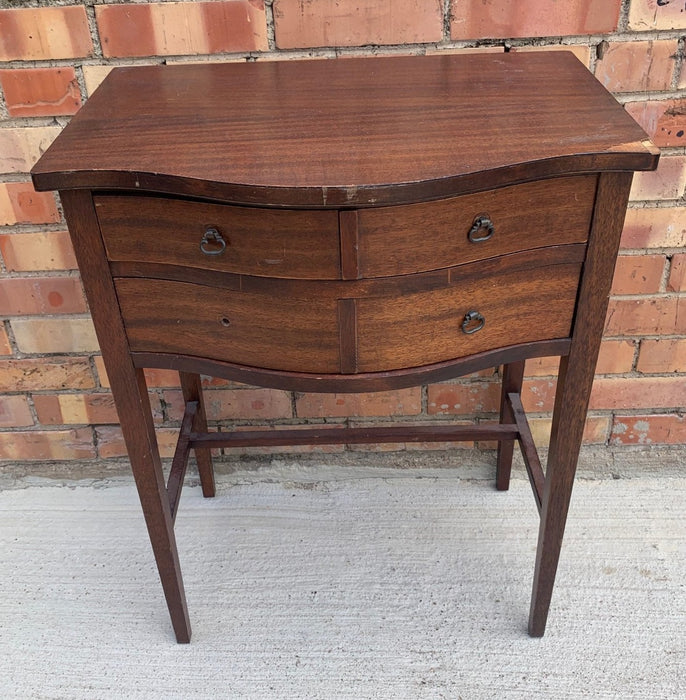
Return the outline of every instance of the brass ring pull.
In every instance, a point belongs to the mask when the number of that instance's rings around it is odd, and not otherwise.
[[[492,237],[495,231],[494,224],[487,215],[479,215],[474,221],[472,226],[468,233],[468,238],[470,242],[475,243],[486,241]]]
[[[472,310],[466,313],[461,325],[462,331],[466,334],[471,334],[475,333],[483,328],[485,324],[485,317],[477,311]]]
[[[222,254],[226,248],[226,242],[216,228],[212,227],[208,227],[205,232],[200,243],[200,249],[204,255],[213,256]]]

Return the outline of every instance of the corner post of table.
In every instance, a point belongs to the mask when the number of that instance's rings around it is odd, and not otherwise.
[[[519,361],[503,365],[503,372],[500,408],[500,424],[515,424],[515,418],[508,397],[510,393],[521,393],[525,365],[525,361]],[[503,491],[508,490],[509,486],[514,448],[514,440],[500,440],[498,444],[496,475],[496,489]]]
[[[529,634],[536,638],[544,634],[559,558],[598,354],[605,322],[613,274],[632,178],[632,172],[609,172],[600,174],[586,257],[583,267],[569,355],[561,357],[556,393],[542,507],[529,622]]]
[[[61,199],[89,303],[94,325],[107,371],[140,500],[177,641],[181,643],[190,641],[191,632],[169,501],[160,459],[147,387],[143,370],[134,367],[113,281],[110,272],[91,193],[86,190],[67,190],[60,192]]]
[[[198,402],[198,409],[193,422],[193,431],[201,433],[207,433],[207,421],[200,376],[194,373],[179,372],[182,391],[185,405],[191,402]],[[215,496],[215,484],[211,453],[209,449],[196,447],[195,452],[198,471],[204,498]]]

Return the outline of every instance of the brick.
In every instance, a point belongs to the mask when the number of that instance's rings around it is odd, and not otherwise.
[[[8,128],[0,129],[0,173],[27,173],[61,130],[60,127],[23,127],[19,128]]]
[[[459,54],[463,55],[472,54],[484,54],[505,53],[505,46],[460,47],[440,45],[437,46],[427,46],[425,52],[426,55],[454,55]],[[376,52],[372,55],[377,55]]]
[[[213,421],[243,419],[248,420],[252,419],[263,420],[286,418],[292,418],[291,396],[288,392],[278,390],[262,389],[219,389],[204,392],[204,399],[208,420]],[[165,391],[162,396],[167,406],[167,413],[170,420],[179,420],[183,417],[184,407],[181,391]]]
[[[11,325],[18,348],[21,352],[38,354],[55,353],[79,353],[99,351],[99,348],[92,323],[90,318],[38,318],[34,319],[12,319]]]
[[[127,453],[125,443],[119,426],[96,426],[95,431],[98,457],[105,459],[123,457],[127,457]],[[178,439],[178,430],[173,428],[158,428],[156,432],[157,441],[160,452],[160,456],[165,459],[170,458],[173,456]]]
[[[0,61],[62,59],[88,56],[94,53],[85,8],[79,4],[78,6],[13,9],[0,10]]]
[[[630,372],[632,369],[635,355],[636,345],[634,341],[626,340],[604,340],[601,344],[596,370],[596,374],[620,374]]]
[[[670,90],[678,47],[677,40],[651,40],[649,41],[632,41],[604,43],[600,52],[601,56],[596,63],[595,75],[606,88],[613,92],[641,92]]]
[[[627,213],[621,244],[624,249],[635,249],[672,247],[677,248],[686,246],[686,208],[676,207],[669,207],[665,208],[630,208]]]
[[[32,426],[34,423],[28,404],[27,398],[24,396],[12,395],[14,396],[0,396],[0,427],[21,427]]]
[[[247,51],[262,51],[268,49],[266,19],[263,0],[228,0],[216,2],[177,2],[163,3],[95,5],[95,12],[104,55],[108,57],[122,57],[168,55],[189,55]]]
[[[0,234],[0,248],[7,270],[16,272],[33,271],[68,270],[78,268],[69,234],[65,231],[51,232],[21,233]]]
[[[616,445],[629,444],[686,444],[686,416],[677,414],[650,414],[648,415],[629,415],[625,416],[619,415],[615,416],[612,428],[611,443]]]
[[[44,425],[81,424],[110,424],[119,422],[112,394],[61,394],[59,395],[33,395],[33,401],[39,422]]]
[[[641,299],[611,299],[606,320],[605,332],[606,336],[637,335],[671,335],[686,334],[686,298],[670,297],[649,297]]]
[[[590,416],[586,419],[582,441],[587,444],[605,444],[610,428],[610,416],[600,416],[598,417]],[[549,443],[552,424],[552,418],[530,418],[529,423],[534,441],[538,448],[547,448]]]
[[[662,200],[679,199],[683,196],[686,185],[686,158],[682,156],[662,156],[656,171],[635,173],[630,195],[630,199],[634,201],[643,200]]]
[[[147,386],[151,388],[160,388],[173,387],[178,388],[180,381],[178,372],[174,370],[168,370],[152,368],[145,368],[144,373],[146,380]],[[101,354],[94,357],[94,362],[101,387],[109,388],[110,384]]]
[[[645,339],[641,341],[637,366],[638,371],[644,373],[658,373],[681,372],[686,373],[686,339]]]
[[[636,346],[633,341],[625,340],[604,340],[601,345],[596,368],[596,374],[619,374],[628,372],[632,369]],[[559,357],[545,357],[527,360],[525,373],[526,377],[557,376],[559,367]]]
[[[98,65],[89,65],[82,68],[87,95],[90,97],[99,86],[108,74],[113,70],[114,66]]]
[[[681,253],[679,254],[675,254],[672,258],[671,268],[667,284],[667,291],[678,292],[686,291],[686,253]]]
[[[421,413],[421,387],[413,387],[412,388],[392,391],[352,394],[331,394],[309,393],[296,397],[296,415],[303,418],[316,417],[381,416],[404,415],[415,415]]]
[[[429,385],[428,390],[428,414],[433,415],[468,415],[499,412],[500,392],[500,384],[491,382],[476,382],[474,383],[448,383]]]
[[[90,365],[87,359],[79,358],[37,358],[33,359],[16,359],[0,360],[0,391],[30,391],[72,389],[86,389],[93,388],[95,384]]]
[[[571,52],[588,68],[590,64],[591,54],[591,48],[587,45],[571,45],[555,44],[557,45],[539,46],[525,46],[511,47],[510,53],[527,52],[556,51],[567,51]]]
[[[79,279],[74,277],[30,277],[26,278],[10,278],[0,279],[0,315],[6,316],[21,315],[70,313],[81,313],[86,311],[86,305]]]
[[[666,261],[666,255],[634,255],[632,256],[619,256],[616,264],[612,286],[612,293],[617,295],[636,294],[650,294],[659,292]]]
[[[14,182],[10,183],[0,183],[0,225],[11,225],[20,223],[37,224],[47,224],[59,222],[60,217],[53,194],[49,192],[36,192],[31,184],[27,182]]]
[[[0,69],[0,79],[9,115],[13,117],[29,117],[70,115],[76,113],[82,104],[80,90],[74,69],[70,67],[58,68]]]
[[[626,110],[643,128],[649,135],[656,145],[662,147],[677,147],[686,145],[686,99],[673,100],[632,102],[625,105]]]
[[[552,411],[554,403],[555,392],[557,383],[557,379],[537,379],[525,379],[522,388],[521,396],[524,409],[528,412],[536,413]]]
[[[682,376],[668,377],[648,377],[596,378],[593,387],[589,406],[591,410],[638,409],[682,409],[684,405],[684,398],[686,394],[686,377]]]
[[[72,430],[42,431],[10,432],[0,433],[0,459],[18,461],[92,459],[95,455],[92,432],[90,428],[81,428]]]
[[[542,357],[540,358],[533,358],[526,361],[525,372],[525,376],[530,377],[557,375],[559,367],[559,357]]]
[[[686,14],[683,2],[670,2],[670,0],[631,0],[629,15],[629,28],[634,31],[662,30],[686,28]]]
[[[451,0],[451,39],[506,38],[608,33],[616,29],[622,0],[577,0],[573,2],[559,2],[555,0],[528,0],[525,9],[518,3],[507,0]]]
[[[3,323],[0,327],[0,355],[12,355],[13,352],[7,332]]]
[[[319,0],[315,2],[303,2],[299,0],[275,0],[274,5],[275,38],[278,49],[335,46],[356,46],[439,42],[442,38],[443,13],[441,0],[431,0],[424,2],[417,0]]]

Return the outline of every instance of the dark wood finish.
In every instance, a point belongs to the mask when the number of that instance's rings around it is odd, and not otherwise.
[[[342,282],[268,278],[183,267],[178,265],[164,265],[152,263],[110,263],[110,270],[115,277],[153,278],[193,283],[222,290],[229,290],[272,295],[276,297],[309,297],[321,294],[338,299],[389,296],[394,297],[410,293],[440,289],[448,285],[461,285],[469,281],[477,281],[515,271],[536,270],[540,267],[570,263],[582,263],[585,258],[586,246],[582,244],[553,245],[537,250],[534,256],[529,250],[479,261],[479,264],[468,264],[416,274]]]
[[[191,630],[169,503],[143,370],[133,365],[125,329],[118,311],[118,304],[113,282],[108,270],[104,248],[100,237],[92,235],[97,229],[97,221],[90,193],[66,190],[60,194],[85,288],[87,289],[93,321],[108,374],[149,535],[177,641],[183,643],[190,642]]]
[[[638,126],[570,52],[465,55],[407,56],[326,61],[289,61],[115,68],[32,171],[38,189],[115,188],[207,197],[235,203],[352,208],[435,199],[558,175],[615,170],[653,169],[658,155]]]
[[[340,372],[343,374],[352,374],[358,372],[358,366],[357,349],[358,345],[357,328],[358,325],[356,303],[355,299],[340,299],[338,302],[338,322],[340,342]]]
[[[187,405],[192,402],[197,404],[197,408],[192,426],[193,431],[208,431],[206,412],[201,385],[200,375],[193,373],[180,372],[179,371],[182,394]],[[214,473],[210,451],[197,448],[195,454],[197,467],[204,497],[213,497],[215,493]]]
[[[557,265],[538,269],[535,275],[517,271],[428,292],[413,293],[393,298],[366,298],[358,300],[358,369],[365,372],[386,371],[406,367],[417,367],[513,344],[568,337],[574,312],[580,265]],[[465,316],[471,309],[479,312],[487,319],[482,329],[470,335],[463,333],[461,326]],[[431,338],[431,343],[422,343],[421,338]],[[481,263],[471,263],[477,270]]]
[[[358,279],[360,277],[359,262],[359,241],[358,210],[341,210],[339,214],[340,241],[342,278],[348,280]]]
[[[475,440],[516,439],[519,434],[516,426],[497,424],[482,424],[475,425],[407,426],[390,426],[359,428],[339,428],[325,425],[295,430],[282,430],[276,429],[190,434],[190,445],[194,447],[198,446],[227,447],[261,446],[340,444],[356,444],[412,442],[433,442]]]
[[[597,176],[588,175],[525,184],[432,202],[401,206],[364,209],[359,212],[359,247],[360,269],[362,277],[410,274],[546,246],[583,242],[587,239],[595,194]],[[471,243],[467,236],[475,219],[487,215],[494,224],[494,233],[488,240]]]
[[[222,446],[496,439],[499,443],[497,488],[508,487],[514,439],[521,445],[541,519],[529,627],[532,636],[544,634],[632,170],[655,169],[659,154],[643,132],[571,53],[368,58],[324,61],[129,67],[114,69],[31,172],[38,190],[59,188],[121,422],[176,638],[188,642],[190,629],[173,528],[190,450],[195,448],[204,495],[214,494],[210,448]],[[298,391],[374,391],[445,380],[497,364],[505,364],[500,420],[498,424],[285,429],[208,433],[199,372],[259,385]],[[562,355],[547,468],[544,474],[521,403],[522,374],[526,358]],[[187,407],[168,484],[164,481],[143,370],[147,366],[178,369]],[[495,232],[488,241],[466,240],[476,216],[489,218],[475,233]],[[199,245],[208,227],[209,247],[204,254]]]
[[[190,435],[198,410],[198,401],[187,401],[185,409],[167,483],[167,489],[172,521],[175,521],[191,448],[190,441]]]
[[[115,261],[163,263],[195,268],[239,272],[243,274],[290,278],[339,279],[341,275],[337,211],[267,210],[170,199],[157,197],[125,196],[96,196],[94,200],[101,230],[109,259]],[[211,255],[202,253],[200,245],[207,228],[215,228],[227,245],[222,252],[218,246],[206,246]]]
[[[605,321],[612,279],[632,178],[630,173],[607,173],[600,176],[597,199],[587,257],[580,285],[579,298],[569,355],[562,357],[559,370],[542,508],[529,623],[529,634],[535,637],[544,634],[561,547],[594,373]]]
[[[338,373],[340,369],[336,298],[320,295],[312,297],[278,297],[247,292],[225,291],[199,285],[161,280],[127,279],[116,279],[117,293],[131,349],[140,352],[179,353],[274,369]],[[150,316],[149,299],[164,299],[165,303],[156,308],[154,320]]]
[[[518,430],[518,435],[517,439],[520,445],[526,469],[533,491],[537,507],[540,514],[545,482],[545,477],[525,412],[523,408],[519,391],[508,394],[507,399]]]
[[[520,344],[418,368],[410,368],[385,372],[359,372],[352,375],[277,371],[256,367],[250,367],[198,357],[173,354],[133,352],[132,357],[135,366],[177,370],[181,371],[195,369],[205,374],[252,385],[276,388],[288,391],[346,393],[368,391],[384,391],[405,388],[422,384],[445,381],[501,364],[505,362],[540,357],[567,355],[570,343],[568,338],[554,340]]]
[[[509,393],[520,393],[522,385],[525,367],[525,360],[520,360],[516,362],[511,362],[503,366],[503,373],[500,404],[500,422],[504,424],[511,424],[516,423],[509,398]],[[514,441],[499,441],[498,448],[496,470],[496,488],[501,491],[508,490],[509,486],[514,448]]]

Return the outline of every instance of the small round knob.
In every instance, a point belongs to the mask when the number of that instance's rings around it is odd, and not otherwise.
[[[492,237],[495,231],[494,225],[490,218],[486,215],[479,215],[475,219],[471,228],[468,233],[468,238],[470,242],[475,243],[486,241]]]
[[[461,325],[462,331],[466,334],[471,334],[475,333],[483,328],[485,324],[485,317],[477,311],[473,310],[466,313]]]
[[[212,227],[208,227],[205,231],[200,243],[200,249],[204,255],[213,256],[222,254],[226,248],[226,242],[216,228]]]

